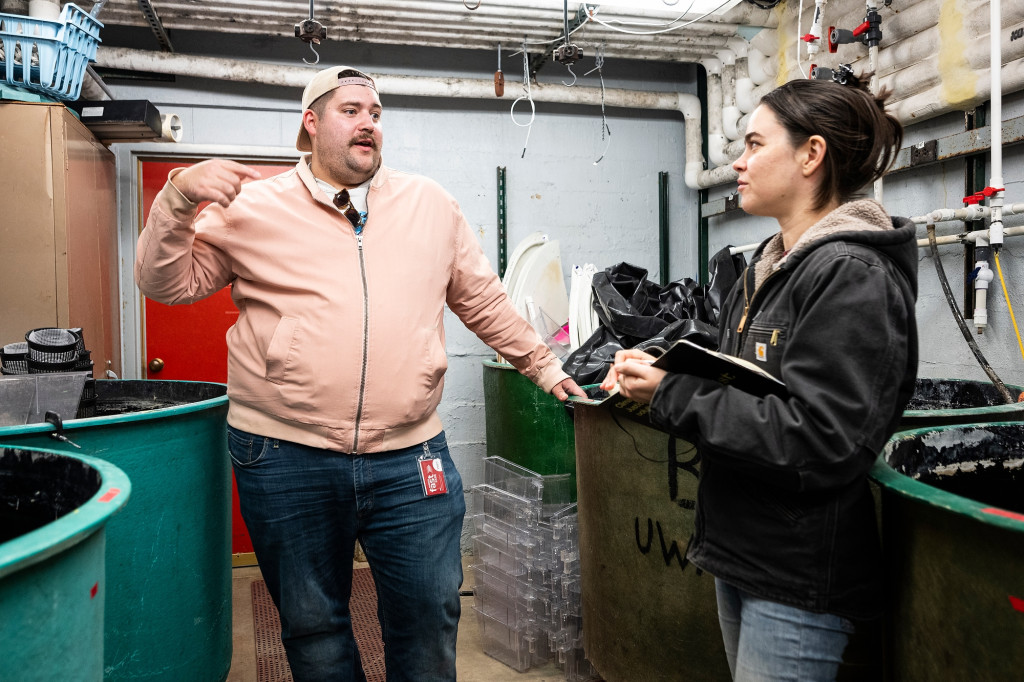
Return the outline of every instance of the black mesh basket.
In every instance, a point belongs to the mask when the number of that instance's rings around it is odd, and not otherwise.
[[[40,328],[29,331],[25,336],[28,348],[28,365],[29,372],[61,372],[74,370],[78,357],[78,339],[70,330],[57,328]]]
[[[27,342],[16,342],[5,345],[0,350],[0,372],[5,375],[14,375],[27,374],[29,370],[27,361],[28,353],[28,346]]]

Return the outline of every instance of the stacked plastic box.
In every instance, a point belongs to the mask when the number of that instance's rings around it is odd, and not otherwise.
[[[473,488],[475,534],[473,540],[478,563],[471,567],[475,580],[475,608],[485,652],[520,672],[553,659],[565,672],[566,679],[574,682],[598,678],[583,655],[582,644],[579,562],[576,528],[576,505],[571,503],[571,478],[567,475],[542,476],[500,457],[485,457],[484,483]]]
[[[80,95],[83,77],[89,61],[95,60],[100,30],[103,24],[75,4],[69,3],[64,6],[57,22],[12,14],[0,14],[0,82],[63,100],[76,100]]]

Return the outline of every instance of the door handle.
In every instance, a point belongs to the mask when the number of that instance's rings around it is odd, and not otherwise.
[[[159,372],[163,369],[164,365],[164,361],[159,358],[153,358],[148,364],[148,368],[150,372],[155,373]]]

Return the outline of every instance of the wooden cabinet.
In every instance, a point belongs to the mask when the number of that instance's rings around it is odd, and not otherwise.
[[[0,345],[21,341],[28,330],[40,327],[82,327],[86,345],[95,364],[95,377],[103,378],[108,368],[121,375],[115,158],[64,105],[0,102]]]

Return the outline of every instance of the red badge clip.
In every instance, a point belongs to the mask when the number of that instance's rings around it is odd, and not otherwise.
[[[447,492],[446,482],[440,457],[432,459],[422,459],[418,460],[419,464],[421,479],[423,485],[424,495],[429,496],[443,494]]]

